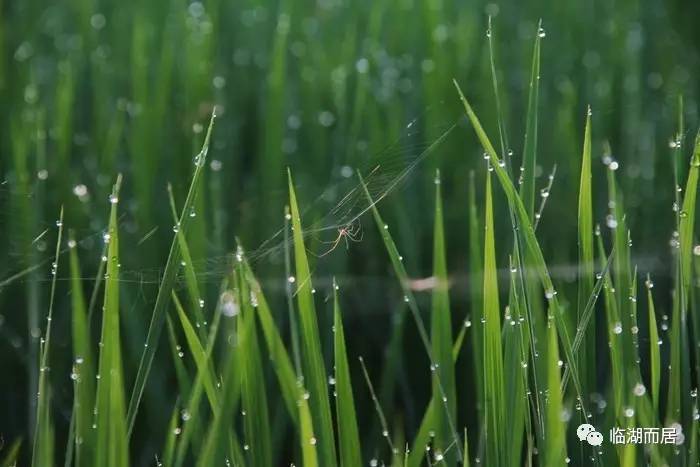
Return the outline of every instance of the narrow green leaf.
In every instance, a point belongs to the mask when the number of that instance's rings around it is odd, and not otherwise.
[[[456,420],[456,395],[454,371],[454,360],[452,354],[452,348],[453,344],[450,305],[449,301],[447,269],[446,263],[440,176],[439,171],[435,175],[436,190],[435,197],[434,241],[433,252],[433,276],[437,282],[432,292],[431,321],[431,343],[436,375],[433,379],[433,399],[446,406],[444,411],[435,412],[434,426],[435,430],[434,448],[437,456],[445,452],[452,442],[452,436],[449,419]],[[453,453],[457,450],[444,454],[446,463],[451,465],[455,462]]]
[[[327,375],[322,355],[315,306],[313,299],[311,277],[304,242],[300,216],[290,170],[288,173],[290,205],[292,220],[296,277],[298,310],[300,317],[303,367],[305,384],[310,394],[310,406],[321,465],[332,465],[336,463],[335,446],[327,384]]]
[[[687,363],[687,314],[689,306],[689,298],[692,279],[692,267],[695,213],[697,201],[697,194],[700,160],[700,131],[696,137],[681,208],[679,215],[679,237],[678,268],[672,315],[670,339],[671,349],[668,390],[668,397],[666,407],[666,423],[681,422],[682,410],[682,402],[685,398],[688,377],[684,370],[689,370]]]
[[[166,318],[166,325],[168,332],[168,337],[171,356],[174,367],[180,395],[185,397],[189,396],[191,389],[191,384],[192,378],[189,373],[181,356],[183,355],[182,346],[178,344],[178,339],[173,321],[169,315]]]
[[[522,172],[522,183],[520,187],[520,195],[530,220],[534,222],[535,190],[537,143],[539,90],[540,70],[540,55],[541,39],[539,34],[535,34],[529,88],[526,127],[523,149]],[[538,29],[541,28],[541,19],[538,25]]]
[[[272,446],[270,438],[269,412],[267,404],[267,395],[262,363],[258,342],[254,303],[257,303],[257,296],[253,304],[247,282],[241,273],[242,267],[239,261],[236,266],[238,271],[241,309],[238,330],[239,348],[237,354],[239,359],[238,363],[241,373],[241,387],[242,405],[246,415],[243,422],[245,436],[244,441],[248,446],[247,455],[248,462],[252,465],[264,467],[272,465]]]
[[[223,370],[223,379],[221,391],[222,396],[219,405],[214,411],[214,418],[209,426],[202,451],[197,456],[197,466],[204,467],[215,465],[221,465],[226,458],[234,464],[246,465],[245,458],[235,438],[235,433],[230,424],[241,394],[241,373],[238,363],[237,348],[228,347]],[[193,394],[186,410],[189,419],[199,415],[198,406],[198,401],[201,396],[202,385],[200,375],[204,372],[198,372],[198,376],[193,389]],[[175,467],[179,467],[183,464],[185,448],[183,445],[184,435],[177,450]],[[185,423],[185,434],[189,425]]]
[[[87,312],[82,286],[80,266],[76,248],[72,246],[70,250],[69,258],[72,311],[72,336],[74,361],[72,377],[74,381],[75,435],[75,466],[93,465],[94,445],[94,436],[92,428],[92,414],[94,407],[95,383],[95,372]],[[71,231],[69,245],[75,245],[75,241]]]
[[[309,404],[304,395],[306,391],[294,372],[291,360],[272,317],[269,306],[262,290],[240,248],[236,255],[241,258],[243,271],[251,290],[258,302],[257,315],[261,325],[271,361],[279,382],[283,398],[293,422],[299,429],[303,461],[303,465],[312,467],[318,464],[316,445],[317,441],[311,442],[315,437]]]
[[[548,370],[547,375],[547,387],[548,391],[547,404],[547,418],[545,436],[546,448],[544,452],[545,461],[544,465],[553,467],[565,465],[566,449],[566,427],[562,419],[563,408],[560,375],[560,364],[556,326],[550,325],[548,328],[548,338],[547,353],[548,359],[547,366]]]
[[[624,359],[623,361],[624,349],[621,340],[620,334],[622,329],[619,313],[610,271],[606,271],[604,275],[605,284],[603,289],[604,293],[604,300],[606,316],[607,320],[606,325],[607,330],[606,335],[609,345],[610,350],[611,378],[611,388],[613,403],[613,413],[616,420],[621,417],[623,404],[624,388]],[[602,263],[605,253],[601,237],[599,235],[597,240],[600,260]]]
[[[173,291],[172,297],[188,346],[188,348],[195,362],[198,371],[203,371],[203,381],[205,392],[213,409],[218,406],[218,398],[215,387],[216,376],[212,364],[208,361],[205,349],[203,348],[196,331],[190,322],[180,302]]]
[[[6,450],[4,456],[0,462],[0,467],[17,467],[18,459],[22,442],[21,438],[16,438],[12,443]]]
[[[388,225],[384,223],[373,199],[369,192],[360,173],[359,178],[367,199],[375,221],[390,259],[393,268],[404,294],[404,300],[409,308],[417,328],[422,343],[430,361],[434,366],[434,358],[432,354],[432,347],[415,298],[413,292],[409,286],[409,278],[401,257],[389,229]],[[451,431],[458,455],[458,459],[462,458],[461,443],[453,421],[448,410],[448,406],[440,400],[440,405]],[[408,465],[412,467],[418,465],[422,462],[424,445],[421,438],[419,445],[421,449],[412,449],[408,457]],[[428,433],[432,429],[434,412],[426,410],[421,427],[421,433],[423,433],[423,426]],[[434,378],[441,379],[438,371],[434,372]],[[442,391],[441,383],[437,389]]]
[[[469,260],[469,273],[472,279],[470,282],[472,337],[470,349],[473,356],[475,392],[478,401],[483,401],[483,377],[484,373],[482,352],[483,348],[483,325],[480,319],[483,308],[482,300],[483,286],[483,264],[482,255],[483,243],[482,236],[483,228],[479,218],[476,200],[476,191],[475,174],[471,170],[469,178]],[[477,407],[477,411],[480,422],[483,418],[483,407],[480,402]]]
[[[176,402],[170,420],[166,437],[166,443],[163,452],[162,461],[164,465],[168,466],[172,465],[178,433],[181,433],[181,428],[178,426],[180,418],[180,408],[179,403]]]
[[[154,307],[143,353],[139,365],[127,413],[127,423],[129,436],[131,435],[141,399],[156,351],[166,315],[167,305],[171,298],[171,293],[177,277],[177,273],[180,266],[181,252],[179,246],[179,232],[185,235],[191,222],[190,212],[194,205],[201,177],[209,147],[211,135],[216,114],[213,112],[201,151],[195,158],[195,171],[189,189],[177,226],[176,232],[173,239]]]
[[[190,300],[190,308],[197,325],[197,333],[200,339],[205,339],[205,334],[204,319],[202,311],[203,303],[200,292],[188,244],[184,232],[178,228],[176,234],[177,239],[182,259],[181,265],[184,272],[186,289]],[[172,186],[168,183],[168,192],[173,220],[177,226],[178,220],[175,202],[172,190]],[[192,213],[194,208],[192,208],[188,216]]]
[[[591,172],[591,113],[589,108],[586,119],[580,178],[578,205],[578,257],[579,265],[577,322],[580,327],[588,300],[593,290],[594,274],[593,226]],[[586,327],[585,336],[579,354],[579,369],[584,390],[591,388],[595,381],[596,344],[595,339],[595,321],[593,315],[590,322]]]
[[[424,412],[422,420],[419,426],[419,429],[413,441],[412,447],[406,455],[406,466],[418,466],[422,461],[422,454],[426,447],[429,443],[434,424],[434,407],[436,403],[435,399],[431,398]],[[453,361],[456,363],[462,347],[464,340],[457,338],[452,350]],[[467,326],[463,326],[462,331],[466,331]],[[465,333],[460,332],[460,336],[464,336]],[[465,462],[469,461],[465,456]],[[472,323],[470,327],[474,327]]]
[[[581,398],[581,406],[583,415],[587,417],[589,413],[586,407],[586,403],[583,399],[575,355],[573,354],[571,342],[566,323],[546,264],[532,225],[524,205],[507,173],[499,164],[500,160],[474,111],[464,96],[457,82],[453,81],[465,110],[480,141],[488,156],[500,184],[506,195],[510,208],[514,211],[519,227],[518,231],[536,270],[548,301],[566,357],[567,363],[570,367],[572,378],[577,395]]]
[[[302,451],[302,459],[304,467],[316,467],[319,465],[318,460],[317,447],[317,440],[314,435],[314,431],[311,413],[308,402],[305,398],[301,397],[299,404],[300,436],[300,443]]]
[[[505,401],[502,346],[498,281],[498,272],[496,263],[495,240],[490,171],[487,173],[485,213],[483,304],[484,336],[483,346],[484,366],[484,386],[486,430],[486,452],[488,464],[496,466],[507,465],[507,460],[504,449],[505,443]]]
[[[121,180],[121,175],[117,180],[110,199],[112,200],[108,233],[108,243],[101,339],[101,348],[99,356],[98,374],[100,378],[97,385],[96,412],[95,420],[97,441],[95,460],[95,465],[121,467],[129,465],[127,428],[125,422],[125,401],[120,334],[119,285],[119,252],[117,212],[119,191]]]
[[[661,362],[659,338],[654,302],[651,290],[653,285],[649,276],[646,281],[648,304],[648,317],[649,339],[649,355],[651,383],[651,395],[653,403],[654,413],[658,413],[660,396],[659,392],[660,388]]]
[[[510,428],[506,431],[506,442],[509,465],[514,467],[522,465],[522,447],[526,428],[529,435],[532,428],[531,423],[526,423],[526,416],[529,412],[528,404],[531,396],[526,393],[528,386],[528,372],[523,367],[523,362],[529,362],[530,341],[525,325],[525,317],[522,304],[524,300],[518,281],[517,269],[511,257],[510,271],[510,285],[509,302],[503,325],[502,334],[504,351],[503,355],[504,369],[504,387],[508,389],[508,395],[505,399],[506,406],[505,410],[508,415]],[[533,389],[538,388],[536,384]]]
[[[243,262],[243,271],[252,293],[257,297],[258,305],[256,314],[260,322],[271,362],[279,383],[282,395],[286,404],[287,410],[295,425],[299,426],[299,408],[297,403],[301,395],[297,377],[294,371],[291,360],[274,320],[265,296],[248,263],[241,253],[240,257]],[[233,301],[230,306],[238,306]]]
[[[340,463],[342,467],[361,466],[362,462],[357,420],[349,368],[345,343],[344,331],[338,298],[337,287],[334,280],[334,330],[335,368],[336,406],[340,456]]]
[[[694,228],[695,211],[697,202],[697,193],[700,162],[700,131],[696,138],[684,194],[682,207],[679,214],[680,220],[680,225],[679,234],[681,270],[682,284],[685,296],[687,297],[691,283],[691,276],[692,248]]]
[[[235,464],[243,464],[243,455],[234,430],[228,430],[226,423],[235,411],[240,395],[240,381],[234,347],[229,344],[224,347],[222,383],[217,407],[211,407],[214,417],[205,436],[205,440],[199,456],[197,465],[207,466],[216,464],[226,458]],[[179,467],[183,465],[191,437],[198,435],[197,431],[201,425],[201,420],[205,418],[201,414],[201,400],[203,396],[207,367],[202,365],[198,370],[190,392],[189,399],[182,412],[183,425],[179,443],[176,448],[174,466]],[[220,301],[215,309],[207,340],[206,355],[206,361],[210,360],[219,334],[218,330],[222,314],[221,309],[222,305]],[[225,281],[221,289],[226,287]],[[224,442],[229,443],[222,448]]]
[[[504,118],[500,101],[500,95],[497,76],[493,43],[495,38],[495,31],[492,22],[492,17],[488,16],[488,31],[491,32],[487,35],[487,39],[489,51],[489,58],[490,70],[493,92],[494,90],[494,101],[497,118],[501,151],[505,154],[508,143],[508,138],[504,122]]]
[[[53,449],[54,441],[50,407],[51,391],[48,374],[54,300],[56,291],[58,271],[58,263],[60,254],[63,229],[63,208],[61,208],[58,225],[58,232],[53,265],[52,266],[52,279],[46,330],[40,346],[39,378],[36,411],[36,424],[35,428],[32,455],[32,466],[38,466],[53,465]]]
[[[468,441],[468,436],[467,429],[465,426],[464,433],[464,444],[463,451],[464,459],[463,466],[466,467],[470,467],[470,459]]]

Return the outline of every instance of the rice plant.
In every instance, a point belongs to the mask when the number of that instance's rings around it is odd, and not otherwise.
[[[0,440],[0,466],[188,466],[423,466],[698,465],[699,300],[700,246],[695,231],[700,155],[692,27],[681,21],[694,7],[662,2],[553,6],[543,11],[532,2],[468,5],[433,2],[318,2],[313,6],[286,2],[159,1],[144,4],[91,2],[0,4],[0,100],[9,111],[0,118],[0,250],[0,341],[4,345]],[[648,45],[658,30],[676,20],[677,35]],[[570,38],[597,25],[604,40]]]

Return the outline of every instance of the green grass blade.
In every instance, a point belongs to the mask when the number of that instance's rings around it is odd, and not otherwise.
[[[404,294],[404,300],[409,308],[416,325],[423,346],[433,367],[435,362],[432,352],[432,347],[415,298],[409,284],[409,278],[401,257],[388,227],[384,222],[376,206],[377,201],[373,200],[361,175],[358,175],[366,196],[376,224],[381,236],[396,275]],[[450,415],[447,404],[443,402],[444,388],[441,382],[439,372],[433,372],[438,384],[438,389],[441,393],[440,404],[450,427],[458,454],[458,458],[461,459],[461,445],[454,423]],[[423,450],[417,451],[413,449],[409,455],[409,466],[419,465],[422,460]],[[422,421],[432,427],[433,417],[427,417],[427,412]]]
[[[156,300],[145,344],[145,348],[140,361],[127,413],[127,424],[129,436],[131,435],[141,399],[155,354],[166,316],[167,305],[171,298],[171,292],[175,283],[180,263],[181,254],[178,241],[179,236],[177,232],[173,239]],[[189,214],[194,205],[199,183],[205,163],[216,113],[212,113],[211,118],[202,149],[195,159],[195,169],[186,199],[176,228],[185,235],[191,220]]]
[[[214,408],[218,406],[218,398],[215,386],[216,377],[213,367],[207,357],[205,349],[203,348],[196,331],[189,320],[180,302],[173,291],[172,297],[188,346],[189,350],[195,362],[198,371],[203,372],[203,382],[206,395],[208,397],[211,407]]]
[[[464,433],[464,442],[463,451],[464,459],[463,466],[466,467],[470,467],[470,459],[468,441],[468,436],[467,429],[465,426]]]
[[[586,118],[578,200],[578,257],[579,265],[577,323],[580,325],[589,298],[593,290],[594,273],[593,226],[591,174],[591,113],[589,108]],[[584,390],[591,387],[595,380],[595,363],[596,359],[595,326],[594,317],[591,317],[590,325],[585,326],[585,335],[579,356],[579,369]]]
[[[32,466],[38,466],[53,465],[53,429],[50,408],[50,384],[48,380],[49,359],[54,301],[57,283],[58,263],[60,254],[63,229],[63,208],[61,208],[58,224],[58,232],[54,260],[52,267],[52,279],[46,331],[41,341],[39,373],[36,415],[36,424],[35,428],[32,455]]]
[[[501,151],[505,154],[508,144],[508,140],[501,104],[499,88],[495,62],[495,57],[493,44],[495,36],[495,32],[492,23],[492,17],[489,15],[488,22],[488,31],[487,38],[489,53],[489,58],[490,72],[492,84],[492,88],[494,93],[494,101],[498,124],[499,136]]]
[[[472,335],[471,348],[473,356],[475,391],[478,402],[483,400],[483,377],[484,373],[482,352],[483,346],[483,325],[479,318],[482,314],[483,270],[482,250],[483,246],[482,234],[483,230],[482,224],[479,219],[476,197],[475,174],[471,170],[469,180],[469,273],[472,279],[470,283]],[[477,409],[480,421],[483,417],[483,404],[479,403]]]
[[[680,255],[682,284],[685,296],[688,297],[691,280],[692,249],[694,228],[695,211],[697,200],[697,193],[700,162],[700,131],[696,138],[684,194],[682,207],[679,214],[680,220]],[[684,305],[687,306],[687,297]]]
[[[255,296],[258,302],[257,312],[256,314],[260,322],[271,362],[279,383],[282,395],[289,414],[295,425],[299,426],[299,408],[297,403],[301,395],[297,377],[291,360],[275,322],[265,296],[248,263],[244,258],[240,249],[238,255],[243,263],[243,271],[251,291]]]
[[[604,300],[607,323],[607,330],[606,335],[610,349],[610,353],[611,375],[610,375],[613,404],[613,412],[615,417],[619,417],[622,412],[624,387],[623,348],[619,331],[622,325],[620,319],[610,271],[607,271],[604,275]],[[601,262],[605,255],[602,239],[598,236],[597,245]]]
[[[238,363],[241,373],[241,386],[242,406],[245,413],[243,424],[245,436],[245,444],[249,446],[247,453],[247,461],[252,465],[264,467],[272,465],[272,452],[270,436],[269,413],[267,402],[267,395],[257,333],[254,304],[250,300],[251,295],[247,282],[243,276],[241,263],[237,263],[239,283],[241,310],[239,317],[238,330],[239,348],[237,354],[239,359]]]
[[[21,437],[14,440],[10,446],[6,450],[6,452],[3,457],[0,461],[0,467],[15,467],[18,465],[18,461],[20,450],[22,443]]]
[[[176,402],[170,420],[166,437],[166,443],[163,450],[162,461],[164,465],[168,466],[172,465],[177,438],[177,434],[181,433],[181,428],[178,426],[180,417],[180,408],[179,403]]]
[[[648,277],[646,283],[647,290],[648,306],[649,349],[649,358],[651,386],[650,390],[653,403],[654,413],[658,415],[660,395],[661,363],[659,336],[654,303],[651,290],[654,285]]]
[[[388,445],[391,455],[396,459],[398,452],[393,443],[391,434],[390,434],[388,422],[375,391],[362,356],[358,357],[358,358],[365,381],[368,389],[378,418],[382,429],[382,436]]]
[[[315,307],[312,291],[311,277],[304,242],[300,216],[292,180],[291,172],[288,173],[290,204],[292,219],[298,307],[300,318],[303,368],[305,385],[310,394],[310,406],[318,444],[319,458],[322,465],[332,465],[337,463],[330,405],[328,397],[327,376],[321,351],[321,347]]]
[[[251,291],[258,301],[257,314],[261,325],[271,361],[279,382],[283,398],[293,422],[299,428],[303,465],[312,467],[318,465],[316,443],[310,440],[315,439],[312,419],[308,401],[303,397],[306,391],[298,379],[294,370],[291,359],[285,347],[281,337],[272,317],[270,309],[262,290],[240,248],[237,254],[243,264],[243,272],[248,282]]]
[[[683,372],[687,369],[687,332],[686,328],[690,289],[692,280],[693,241],[696,203],[700,162],[700,132],[696,137],[681,208],[679,214],[679,232],[678,273],[677,287],[674,298],[670,335],[671,351],[669,377],[669,387],[665,423],[681,422],[682,408],[687,378],[687,374]]]
[[[196,329],[200,339],[203,340],[205,337],[204,319],[202,311],[204,301],[202,300],[187,240],[184,233],[181,229],[177,229],[176,235],[181,255],[181,265],[184,272],[186,289],[190,300],[190,308],[195,320]],[[176,226],[178,222],[176,207],[171,185],[168,183],[168,192],[173,219]],[[189,215],[194,212],[192,207]]]
[[[510,265],[510,285],[509,302],[503,325],[502,336],[503,340],[504,384],[508,391],[508,396],[505,401],[510,427],[506,433],[506,442],[509,465],[514,466],[522,465],[521,455],[525,429],[531,434],[531,423],[526,423],[530,396],[525,392],[528,385],[527,363],[529,359],[530,343],[525,325],[525,315],[522,308],[523,299],[518,282],[517,270],[511,258]],[[522,363],[526,363],[524,369]]]
[[[301,397],[299,402],[300,438],[300,442],[302,454],[303,467],[315,467],[319,466],[317,448],[316,450],[317,440],[314,435],[314,431],[312,417],[308,402],[305,398]]]
[[[342,467],[361,466],[362,460],[355,406],[346,348],[344,331],[338,298],[337,287],[334,280],[334,330],[335,367],[336,407],[340,456],[340,463]]]
[[[433,381],[433,400],[446,402],[446,411],[436,411],[434,420],[435,432],[434,447],[436,457],[446,451],[453,439],[449,419],[456,420],[456,396],[454,366],[452,351],[453,342],[447,271],[445,252],[445,243],[443,223],[443,212],[442,208],[440,175],[437,171],[435,178],[436,189],[435,196],[434,242],[433,249],[433,275],[437,283],[432,292],[431,321],[431,337],[432,353],[436,369]],[[445,462],[449,465],[455,464],[454,450],[445,455]]]
[[[225,452],[230,454],[229,459],[235,464],[242,464],[243,456],[235,432],[227,430],[225,422],[230,420],[239,400],[240,392],[240,380],[238,376],[238,369],[234,354],[236,349],[230,346],[225,346],[224,351],[221,389],[218,406],[211,408],[215,418],[211,423],[198,459],[204,465],[212,465],[223,458]],[[206,377],[206,367],[201,367],[197,373],[190,392],[189,399],[182,413],[183,424],[179,442],[176,448],[174,466],[179,467],[184,463],[190,440],[198,435],[197,431],[201,425],[201,401],[204,390],[204,381]],[[206,361],[210,360],[219,334],[218,330],[222,315],[221,310],[222,303],[218,303],[215,310],[207,341],[206,354]],[[221,447],[222,443],[228,439],[228,450]],[[227,287],[225,282],[221,288]]]
[[[221,390],[222,397],[219,405],[214,411],[214,419],[210,424],[202,451],[197,454],[197,466],[202,467],[222,464],[224,458],[228,458],[233,464],[246,465],[245,459],[239,445],[235,440],[234,430],[231,429],[231,422],[241,394],[241,372],[237,361],[238,359],[237,352],[241,349],[231,347],[225,360],[223,372],[223,380]],[[196,381],[187,411],[191,420],[194,416],[199,416],[198,405],[198,400],[201,396],[201,371],[198,375],[199,385]],[[181,444],[185,441],[185,431],[176,455],[176,467],[183,465],[185,447]],[[234,446],[230,449],[225,446],[227,442]],[[228,457],[229,451],[233,455],[233,459]],[[191,424],[185,423],[186,430]]]
[[[182,346],[178,344],[178,339],[173,321],[169,315],[166,318],[166,327],[167,327],[170,352],[174,367],[175,374],[178,384],[179,394],[186,397],[190,394],[191,388],[191,378],[183,360],[184,353],[182,350]]]
[[[506,172],[499,164],[499,158],[474,111],[464,96],[458,84],[454,81],[457,91],[479,140],[489,157],[490,162],[505,193],[509,204],[516,216],[519,227],[519,233],[531,258],[551,308],[566,357],[567,364],[571,367],[571,373],[577,395],[581,398],[581,406],[583,415],[587,417],[589,412],[586,408],[586,403],[583,399],[576,362],[576,358],[572,350],[571,341],[561,307],[560,307],[552,281],[540,247],[535,235],[533,227],[523,203]]]
[[[431,399],[425,411],[417,433],[416,432],[410,452],[408,453],[406,465],[408,467],[418,467],[422,464],[423,458],[426,448],[429,444],[434,424],[435,400]]]
[[[434,424],[435,399],[431,399],[424,412],[422,420],[419,426],[419,429],[413,440],[412,446],[409,452],[406,453],[406,466],[416,467],[422,463],[422,455],[425,448],[429,443]],[[464,341],[465,340],[459,338],[455,340],[452,352],[453,360],[456,363]],[[464,336],[466,333],[467,326],[465,325],[462,329],[460,336]],[[473,323],[469,326],[473,329]],[[465,462],[469,461],[465,456]]]
[[[544,465],[553,467],[565,465],[566,449],[566,427],[562,419],[563,408],[560,375],[560,364],[558,348],[558,342],[556,326],[548,325],[547,366],[548,370],[547,375],[547,379],[548,395],[547,400],[548,404],[546,409],[547,417],[545,436],[546,448],[544,454],[545,460]]]
[[[71,232],[69,241],[70,251],[69,255],[72,314],[72,335],[74,362],[72,378],[74,382],[75,432],[75,466],[92,465],[94,449],[92,423],[92,413],[94,406],[95,384],[95,372],[86,304],[84,299],[78,255],[75,246],[75,241]]]
[[[489,465],[500,466],[508,464],[504,449],[505,443],[505,396],[500,314],[498,283],[498,272],[496,262],[495,240],[490,171],[487,173],[485,215],[483,300],[484,342],[483,340],[485,413],[486,427],[486,445],[487,461]]]
[[[97,413],[95,419],[97,443],[95,457],[95,465],[121,467],[129,465],[127,428],[125,422],[125,400],[120,333],[119,286],[119,252],[117,212],[118,200],[121,177],[119,177],[110,198],[111,202],[110,220],[107,234],[108,244],[102,324],[101,345],[98,369],[99,381],[97,385],[96,408]]]
[[[522,183],[520,187],[520,193],[526,210],[530,218],[534,223],[536,161],[537,151],[538,107],[539,100],[540,56],[541,39],[539,34],[535,34],[529,88],[526,127],[523,149],[523,155],[521,176]],[[541,20],[537,28],[541,28]]]
[[[269,59],[270,63],[267,75],[265,90],[266,96],[264,112],[265,112],[264,128],[261,134],[261,157],[258,167],[261,186],[264,192],[271,192],[279,189],[283,181],[282,172],[284,165],[284,155],[281,149],[285,131],[284,119],[280,117],[285,114],[285,86],[286,76],[288,39],[290,31],[290,11],[292,7],[284,0],[278,4],[277,23]],[[270,219],[272,210],[268,210],[262,215]]]
[[[589,297],[584,310],[578,323],[578,328],[572,346],[573,353],[576,354],[583,344],[589,324],[595,311],[595,306],[603,286],[607,284],[607,275],[612,265],[615,252],[614,246],[609,256],[601,271],[597,274],[598,278]],[[562,380],[562,387],[565,392],[567,385],[570,374],[570,368],[566,367],[564,373]],[[602,255],[603,250],[601,245],[600,251]]]

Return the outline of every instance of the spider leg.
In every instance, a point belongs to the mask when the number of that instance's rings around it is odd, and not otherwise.
[[[357,236],[356,237],[355,241],[357,242],[361,242],[363,240],[364,234],[364,230],[360,230]]]
[[[332,245],[338,243],[340,239],[343,235],[343,233],[339,231],[339,233],[337,237],[334,240],[330,241],[321,241],[321,243],[326,244]]]
[[[361,224],[356,224],[357,227],[351,232],[348,233],[348,237],[354,242],[358,242],[362,241],[364,233],[363,229],[361,228]]]
[[[332,246],[325,252],[319,255],[318,257],[321,258],[327,255],[336,249],[339,244],[339,243],[342,238],[342,237],[340,234],[337,239],[333,242]]]

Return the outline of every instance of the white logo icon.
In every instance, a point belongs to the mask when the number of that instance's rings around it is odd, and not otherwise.
[[[595,429],[592,425],[588,424],[581,424],[577,429],[577,435],[580,441],[582,441],[586,440],[588,434],[595,431]]]
[[[598,446],[602,445],[603,440],[603,436],[600,432],[594,431],[592,431],[587,435],[586,440],[591,446]]]
[[[602,445],[603,440],[603,436],[600,432],[596,431],[595,427],[589,424],[581,424],[577,429],[577,435],[580,441],[584,441],[588,442],[592,446],[598,446]]]

